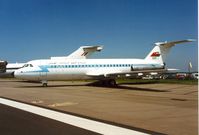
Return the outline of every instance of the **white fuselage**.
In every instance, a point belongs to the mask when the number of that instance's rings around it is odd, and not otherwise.
[[[16,71],[15,72],[15,77],[22,79],[37,81],[47,80],[71,80],[92,79],[103,79],[111,76],[115,78],[118,77],[113,75],[125,74],[138,73],[137,71],[150,70],[163,69],[164,67],[163,65],[154,61],[147,61],[143,59],[69,59],[67,60],[35,60],[28,62],[26,66]]]

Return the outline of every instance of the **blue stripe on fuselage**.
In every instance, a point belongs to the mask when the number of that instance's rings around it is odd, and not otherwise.
[[[50,72],[48,71],[50,70],[46,69],[50,67],[47,65],[43,65],[45,66],[39,66],[41,70],[37,72]]]

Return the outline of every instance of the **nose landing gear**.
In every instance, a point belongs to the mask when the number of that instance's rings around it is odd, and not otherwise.
[[[44,81],[40,81],[42,82],[42,86],[45,87],[49,86],[46,84],[48,84],[47,80],[42,80]]]

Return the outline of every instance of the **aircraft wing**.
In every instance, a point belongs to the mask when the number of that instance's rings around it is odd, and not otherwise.
[[[174,72],[179,70],[181,69],[172,69],[174,68],[170,69],[172,68],[166,70],[169,72],[171,72],[169,71]]]
[[[85,75],[92,77],[107,77],[111,75],[115,75],[123,73],[120,71],[92,71],[90,72],[89,72]]]
[[[134,75],[140,73],[149,74],[153,72],[161,73],[169,71],[166,69],[158,69],[156,70],[145,70],[131,71],[127,72],[117,71],[95,71],[97,70],[89,72],[86,74],[86,75],[90,77],[97,78],[108,78],[110,77],[115,78],[123,76],[127,77],[128,76]]]

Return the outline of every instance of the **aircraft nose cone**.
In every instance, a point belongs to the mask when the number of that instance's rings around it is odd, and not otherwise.
[[[14,71],[14,77],[17,78],[18,72],[16,71]]]

